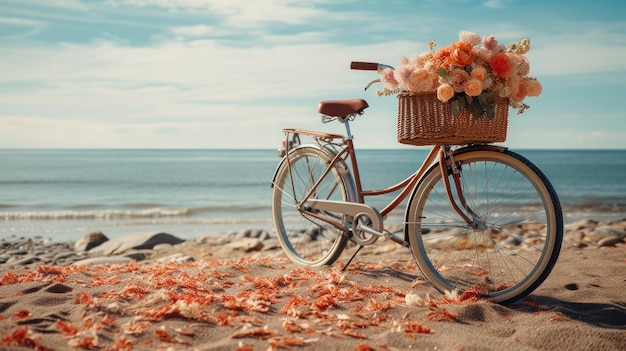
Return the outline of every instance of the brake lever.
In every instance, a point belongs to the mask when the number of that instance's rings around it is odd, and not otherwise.
[[[373,85],[373,84],[380,83],[381,81],[381,79],[377,79],[372,81],[367,84],[364,90],[367,91],[367,89]]]

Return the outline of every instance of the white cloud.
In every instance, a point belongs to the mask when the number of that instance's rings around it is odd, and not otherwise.
[[[623,149],[625,146],[626,134],[626,130],[578,130],[571,127],[567,127],[556,129],[538,128],[531,126],[510,130],[507,145],[513,148],[554,149],[569,147],[581,149]]]
[[[531,61],[531,66],[534,74],[543,76],[552,75],[565,75],[604,72],[626,72],[626,60],[622,60],[626,55],[626,42],[617,42],[608,35],[603,35],[594,31],[586,33],[575,33],[559,35],[552,35],[546,34],[535,38],[533,47],[528,55]]]
[[[346,47],[331,44],[285,45],[268,48],[228,48],[211,41],[173,42],[163,43],[158,46],[138,48],[103,41],[89,45],[64,44],[53,47],[41,47],[0,49],[0,54],[9,59],[0,61],[0,68],[6,81],[42,82],[26,91],[8,90],[0,95],[1,147],[36,147],[47,145],[58,147],[211,147],[249,147],[274,145],[281,137],[280,129],[288,125],[312,128],[320,128],[315,107],[320,99],[357,97],[367,81],[377,77],[373,72],[349,72],[349,60],[367,57],[373,52],[385,52],[395,59],[400,55],[391,51],[397,44],[391,43],[376,46]],[[162,130],[172,131],[169,135],[163,135]]]
[[[176,27],[172,29],[172,33],[179,35],[191,36],[192,37],[203,36],[209,34],[215,33],[215,29],[213,26],[203,25],[197,25],[193,26],[188,26]]]
[[[489,8],[498,9],[506,8],[508,4],[509,1],[501,0],[488,0],[484,2],[484,6]]]
[[[206,13],[214,14],[225,23],[230,26],[241,27],[255,27],[261,23],[276,22],[291,24],[297,24],[306,22],[316,18],[328,19],[332,14],[315,7],[315,2],[304,2],[296,0],[257,0],[253,1],[243,0],[231,0],[227,1],[219,0],[110,0],[106,3],[115,6],[155,7],[177,12]]]
[[[43,6],[46,7],[66,9],[77,10],[85,10],[90,6],[85,4],[79,0],[50,0],[43,2],[39,0],[4,0],[5,3],[11,4],[11,3],[20,5],[23,7],[39,7]]]
[[[27,37],[35,35],[45,30],[46,24],[40,21],[16,17],[0,17],[0,27],[1,31],[0,38],[5,39],[15,39]]]

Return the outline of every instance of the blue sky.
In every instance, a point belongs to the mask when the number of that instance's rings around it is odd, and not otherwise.
[[[341,125],[321,125],[316,109],[319,100],[364,97],[372,107],[352,126],[358,148],[396,148],[396,98],[376,96],[375,90],[363,91],[364,84],[377,77],[373,72],[349,71],[350,60],[375,61],[397,66],[401,57],[426,51],[428,41],[434,39],[442,46],[458,40],[458,30],[471,30],[482,36],[493,34],[504,44],[527,36],[532,39],[531,74],[543,83],[543,95],[525,100],[532,107],[521,116],[511,112],[508,145],[514,148],[626,148],[626,5],[615,1],[540,1],[489,0],[485,1],[441,0],[415,1],[189,0],[0,0],[0,148],[275,148],[281,143],[283,126],[342,132]]]

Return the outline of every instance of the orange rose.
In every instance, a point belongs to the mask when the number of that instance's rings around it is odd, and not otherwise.
[[[445,103],[453,97],[455,93],[453,87],[448,84],[443,84],[438,87],[437,92],[437,96],[440,101]]]
[[[455,65],[463,67],[468,65],[472,63],[474,59],[473,47],[469,44],[464,42],[459,42],[451,44],[450,62]]]
[[[528,79],[527,78],[526,83],[527,96],[535,97],[540,95],[542,91],[542,86],[540,82],[538,80],[534,79]]]
[[[482,82],[483,81],[486,79],[488,73],[486,69],[484,67],[480,66],[478,66],[471,71],[470,76],[473,79],[477,79]]]
[[[480,80],[476,79],[470,79],[465,86],[465,93],[469,96],[479,96],[483,91],[482,84]]]

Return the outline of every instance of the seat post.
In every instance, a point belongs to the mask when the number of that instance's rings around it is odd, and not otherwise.
[[[345,124],[346,134],[347,138],[349,139],[353,139],[353,135],[352,137],[350,126],[349,123],[349,119],[344,119],[346,120],[342,122]]]

